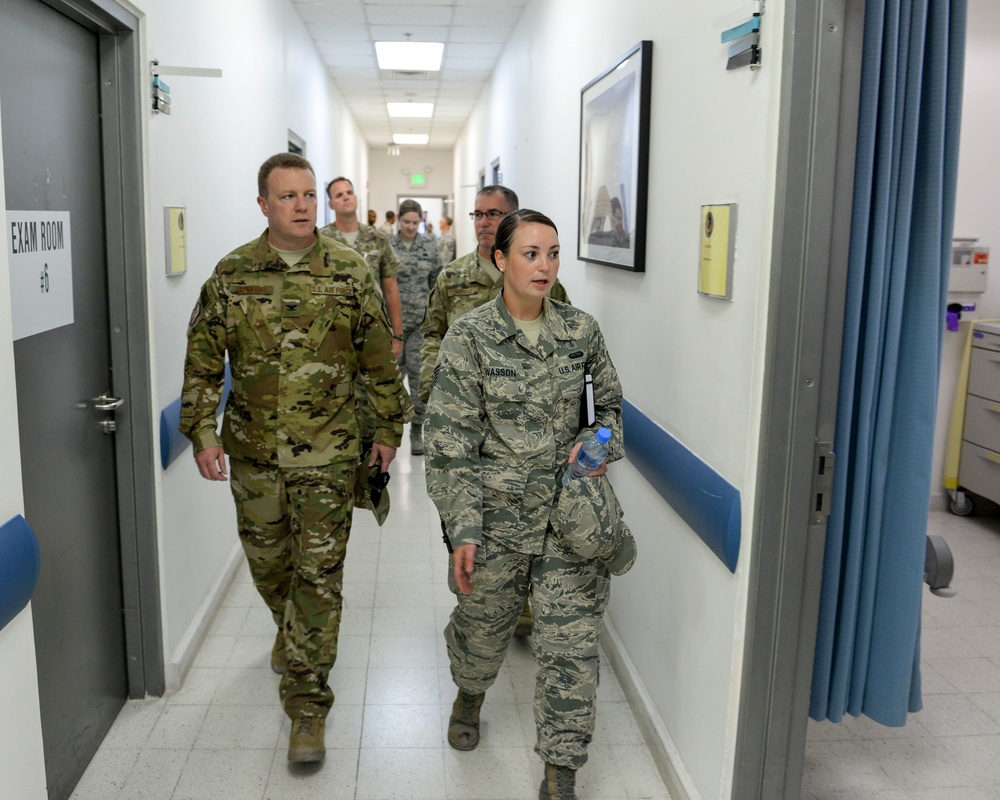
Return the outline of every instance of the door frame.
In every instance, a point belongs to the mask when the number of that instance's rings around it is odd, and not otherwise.
[[[102,125],[101,129],[104,190],[111,361],[113,380],[112,393],[129,400],[116,415],[115,453],[128,692],[130,699],[163,695],[165,686],[155,500],[155,464],[145,252],[141,118],[141,76],[145,74],[140,61],[139,19],[114,0],[41,0],[48,5],[98,35]]]
[[[766,367],[757,498],[750,568],[746,641],[732,790],[733,800],[793,800],[800,796],[826,532],[826,517],[817,511],[814,478],[819,447],[834,440],[851,219],[864,22],[864,0],[789,0],[785,9],[781,97]]]

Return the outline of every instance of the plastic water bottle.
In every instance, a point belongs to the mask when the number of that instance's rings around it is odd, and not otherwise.
[[[610,450],[608,445],[613,433],[606,427],[601,427],[594,435],[585,440],[578,452],[575,461],[571,463],[564,473],[562,481],[563,485],[568,484],[573,478],[586,476],[598,469]]]

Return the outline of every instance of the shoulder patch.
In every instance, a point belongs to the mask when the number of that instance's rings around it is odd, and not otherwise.
[[[189,327],[193,326],[197,320],[201,312],[202,308],[200,299],[196,304],[192,312],[189,322]]]

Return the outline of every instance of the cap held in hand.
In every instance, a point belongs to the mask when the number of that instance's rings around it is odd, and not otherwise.
[[[385,522],[389,512],[390,503],[387,485],[390,477],[388,472],[380,472],[380,463],[369,467],[369,461],[371,457],[370,449],[363,454],[356,476],[355,489],[355,505],[367,508],[373,512],[380,526]]]
[[[602,475],[594,478],[582,477],[571,481],[562,488],[552,519],[553,528],[562,541],[580,557],[603,561],[613,575],[623,575],[634,565],[637,554],[636,543],[630,530],[623,518],[623,512],[612,487],[606,476]]]

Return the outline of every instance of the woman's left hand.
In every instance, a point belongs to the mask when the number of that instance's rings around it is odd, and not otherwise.
[[[571,464],[575,462],[578,452],[582,446],[582,442],[577,442],[570,451],[567,461]],[[588,474],[588,477],[597,477],[606,473],[607,471],[607,462],[603,460],[598,469]]]
[[[452,555],[453,559],[453,573],[455,582],[460,593],[469,595],[472,591],[471,576],[474,569],[474,564],[477,545],[473,544],[465,544],[455,547]]]

